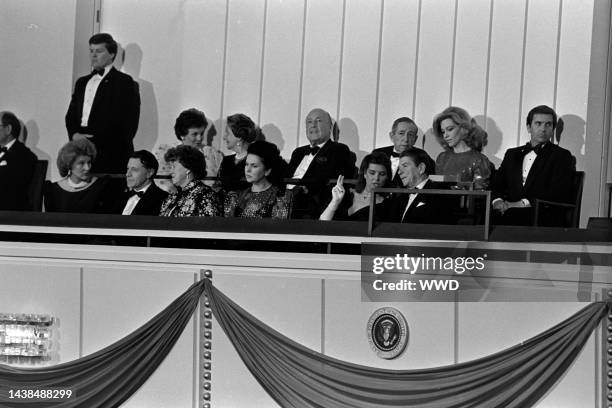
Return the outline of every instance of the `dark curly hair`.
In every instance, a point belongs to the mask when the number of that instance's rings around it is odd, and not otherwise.
[[[432,126],[434,133],[438,141],[446,150],[450,149],[443,137],[441,127],[441,122],[446,119],[450,119],[459,127],[466,130],[464,141],[471,149],[481,152],[484,146],[486,146],[488,141],[488,135],[476,122],[465,109],[452,106],[447,108],[435,117]]]
[[[165,153],[164,160],[169,163],[172,162],[177,161],[184,167],[192,172],[195,180],[200,180],[206,176],[206,163],[204,154],[199,150],[191,146],[183,145],[178,145],[177,147],[171,148]]]
[[[265,140],[265,137],[259,127],[246,115],[239,113],[227,117],[227,123],[232,132],[235,137],[240,139],[247,143],[251,143],[258,141]]]
[[[260,141],[256,141],[249,145],[247,152],[259,157],[263,164],[265,170],[272,170],[266,178],[274,185],[278,187],[283,187],[284,183],[283,180],[287,175],[288,166],[286,162],[281,156],[278,147],[273,143],[261,140]]]
[[[182,137],[186,136],[190,128],[199,128],[204,127],[205,129],[208,125],[208,122],[203,112],[195,108],[191,108],[186,110],[182,111],[176,119],[174,127],[174,131],[177,139],[182,140]]]
[[[74,163],[79,156],[87,156],[91,158],[92,164],[95,160],[97,153],[96,149],[93,143],[86,139],[80,139],[78,140],[73,140],[65,144],[59,151],[57,158],[57,164],[59,172],[62,177],[66,177],[69,173]]]
[[[366,155],[363,159],[360,165],[358,176],[358,180],[355,186],[355,192],[361,193],[364,189],[366,185],[365,174],[370,164],[375,164],[383,166],[387,172],[387,179],[383,187],[391,187],[392,176],[391,163],[389,158],[386,153],[380,152],[373,152],[373,153]]]

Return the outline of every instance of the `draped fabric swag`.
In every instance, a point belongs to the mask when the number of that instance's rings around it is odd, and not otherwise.
[[[162,362],[177,341],[197,306],[201,295],[205,288],[203,280],[192,285],[189,289],[143,326],[117,342],[95,353],[76,360],[54,366],[24,369],[0,365],[0,406],[20,408],[26,407],[81,408],[103,408],[118,407],[132,395],[143,384]],[[76,397],[66,400],[33,400],[26,403],[17,399],[7,399],[8,389],[40,389],[71,389]]]
[[[0,407],[24,407],[23,401],[6,399],[6,389],[20,389],[71,388],[76,396],[60,404],[54,401],[28,403],[28,407],[117,407],[134,393],[158,367],[176,342],[193,313],[203,292],[208,295],[213,314],[233,344],[245,364],[265,390],[283,407],[377,407],[529,407],[539,400],[556,382],[572,363],[607,310],[606,303],[593,303],[552,328],[517,346],[477,360],[445,367],[416,370],[388,370],[362,366],[341,361],[310,350],[275,331],[255,318],[214,287],[209,280],[204,279],[191,287],[164,310],[136,331],[101,351],[74,361],[50,367],[24,369],[0,365]]]
[[[552,328],[517,346],[477,360],[445,367],[415,370],[388,370],[362,366],[338,360],[311,350],[289,339],[256,319],[207,282],[207,288],[213,313],[245,364],[261,385],[280,406],[302,408],[306,407],[363,408],[402,407],[434,408],[501,407],[531,407],[550,389],[572,363],[607,310],[606,303],[593,303]]]

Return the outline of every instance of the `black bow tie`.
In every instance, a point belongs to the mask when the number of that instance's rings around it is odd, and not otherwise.
[[[4,146],[0,147],[0,154],[2,153],[6,153],[8,152],[8,148]]]
[[[144,196],[145,192],[143,191],[137,191],[131,190],[129,191],[130,197],[131,198],[135,196],[139,196],[137,197],[142,198]]]
[[[524,146],[524,147],[522,151],[524,155],[528,154],[529,152],[533,151],[537,154],[536,155],[540,154],[543,148],[545,147],[546,143],[541,143],[534,146],[529,142]]]
[[[104,74],[104,69],[96,69],[91,73],[94,75],[98,74],[96,75],[103,76]]]
[[[395,158],[399,158],[400,157],[400,153],[398,153],[394,151],[392,151],[391,156],[391,157]]]
[[[317,154],[317,153],[320,149],[320,147],[318,146],[310,146],[309,149],[309,153],[313,155],[313,156]]]

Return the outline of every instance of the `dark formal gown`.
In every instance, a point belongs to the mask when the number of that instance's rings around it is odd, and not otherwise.
[[[115,196],[116,192],[113,191],[112,182],[106,178],[93,179],[93,182],[86,187],[78,190],[70,191],[65,188],[65,182],[61,180],[53,183],[48,181],[45,186],[44,197],[45,212],[95,213],[108,213],[112,211],[111,204],[107,198]]]
[[[241,191],[251,186],[245,179],[245,165],[246,157],[236,163],[235,160],[235,154],[229,156],[225,156],[222,161],[219,171],[219,177],[221,185],[224,191],[228,192],[231,191]]]

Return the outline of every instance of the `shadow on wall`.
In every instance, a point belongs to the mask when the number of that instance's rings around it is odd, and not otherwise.
[[[482,115],[478,115],[473,118],[482,128],[486,130],[488,143],[486,147],[483,149],[485,154],[488,158],[495,166],[498,169],[504,157],[505,151],[498,151],[502,145],[503,133],[492,118]]]
[[[559,118],[555,134],[555,141],[562,147],[570,151],[572,155],[576,157],[576,169],[584,169],[585,147],[585,130],[586,122],[579,116],[572,114],[567,114]]]
[[[145,80],[140,77],[143,55],[142,49],[136,43],[130,43],[118,51],[118,57],[115,61],[115,66],[119,69],[123,68],[123,72],[129,74],[139,85],[141,103],[139,125],[134,141],[135,150],[144,149],[151,151],[159,138],[159,124],[157,103],[153,86],[151,82]]]
[[[39,160],[48,160],[46,179],[48,179],[52,168],[56,167],[56,163],[51,161],[51,156],[46,152],[38,148],[40,140],[40,134],[38,124],[33,120],[29,120],[24,124],[22,123],[23,127],[20,135],[19,140],[28,146],[32,152],[36,155]],[[66,134],[65,142],[68,142],[68,138]],[[57,148],[59,152],[61,146]]]
[[[262,126],[262,131],[265,136],[266,140],[272,143],[276,144],[282,155],[285,147],[285,140],[280,129],[276,125],[269,123]],[[289,157],[291,154],[291,152],[288,152]]]
[[[359,132],[356,123],[352,119],[348,118],[343,118],[338,121],[339,135],[338,141],[347,145],[351,151],[355,153],[356,157],[356,166],[359,167],[361,160],[371,151],[366,151],[360,150],[360,145]]]

